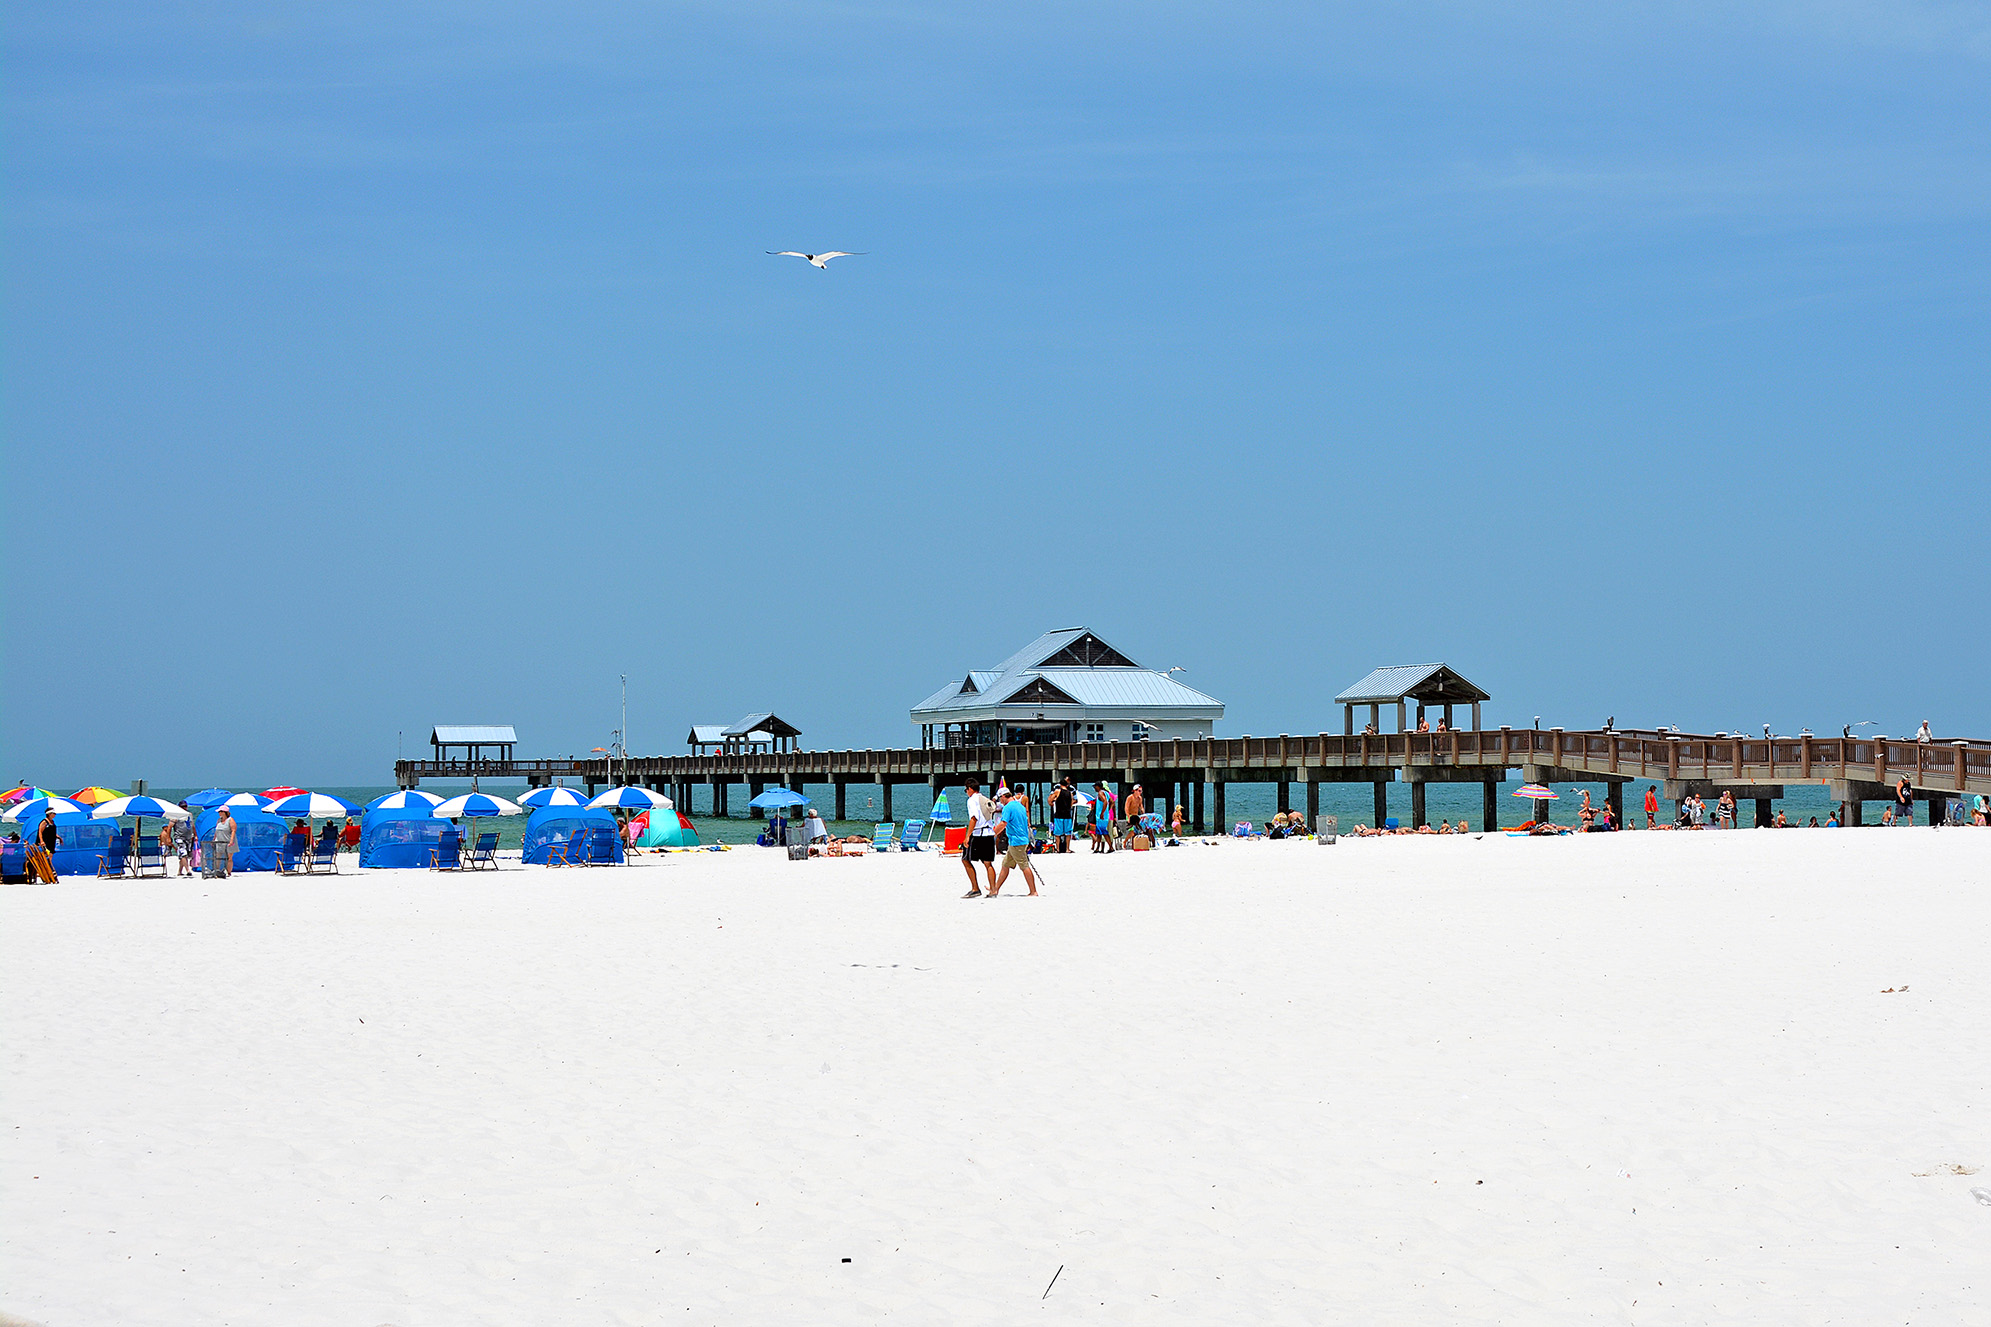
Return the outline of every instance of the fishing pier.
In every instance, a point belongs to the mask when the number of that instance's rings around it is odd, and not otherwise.
[[[406,789],[426,780],[481,780],[602,787],[627,782],[653,788],[688,808],[693,786],[711,787],[714,815],[727,815],[731,790],[744,784],[752,797],[769,787],[834,786],[834,817],[847,820],[847,790],[851,785],[879,787],[880,820],[893,820],[893,788],[920,785],[927,800],[971,777],[988,787],[1000,776],[1013,787],[1048,786],[1070,774],[1083,789],[1102,781],[1124,792],[1138,783],[1155,810],[1181,806],[1197,832],[1226,827],[1225,792],[1229,784],[1276,784],[1279,809],[1291,811],[1297,786],[1311,823],[1323,783],[1371,783],[1377,824],[1387,818],[1386,790],[1393,781],[1410,785],[1412,824],[1425,824],[1425,791],[1431,783],[1481,783],[1483,830],[1498,827],[1497,785],[1515,777],[1538,783],[1604,783],[1617,822],[1624,825],[1623,786],[1636,782],[1657,784],[1668,800],[1732,792],[1737,802],[1754,801],[1756,824],[1769,824],[1772,804],[1792,784],[1822,785],[1840,806],[1843,825],[1861,824],[1863,802],[1891,800],[1897,780],[1905,778],[1935,824],[1953,799],[1991,793],[1991,741],[1918,742],[1883,738],[1702,736],[1666,731],[1497,728],[1487,730],[1330,734],[844,750],[716,751],[689,755],[549,759],[469,758],[396,761],[395,782]]]

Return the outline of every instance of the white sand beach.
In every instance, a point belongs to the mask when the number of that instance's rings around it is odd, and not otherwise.
[[[1958,1323],[1991,1320],[1991,1172],[1991,831],[1867,830],[1241,844],[1049,859],[1044,897],[963,902],[960,864],[935,853],[794,864],[767,850],[677,855],[621,869],[102,883],[0,889],[0,1204],[0,1309],[52,1327],[755,1323]]]

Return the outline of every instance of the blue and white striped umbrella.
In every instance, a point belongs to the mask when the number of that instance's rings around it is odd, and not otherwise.
[[[333,818],[351,816],[361,810],[356,804],[333,795],[305,792],[283,798],[268,805],[265,809],[271,814],[287,818]]]
[[[587,807],[638,810],[657,808],[673,808],[673,803],[669,798],[645,788],[633,786],[625,786],[608,789],[587,802]]]
[[[188,806],[201,809],[207,809],[227,804],[230,798],[236,795],[230,790],[218,788],[211,788],[191,795],[185,799]]]
[[[156,817],[172,820],[190,819],[190,813],[174,803],[142,795],[134,795],[117,798],[100,804],[92,810],[92,818],[113,818],[123,816]]]
[[[435,818],[452,819],[460,817],[475,817],[507,816],[521,814],[523,809],[517,804],[504,799],[481,793],[470,793],[446,800],[434,807],[431,814]]]
[[[61,814],[71,812],[88,812],[92,808],[64,797],[45,797],[31,799],[21,802],[10,808],[0,818],[6,821],[38,825],[45,813]]]
[[[374,799],[366,805],[366,810],[387,809],[403,809],[411,807],[423,807],[432,808],[445,800],[434,794],[417,789],[406,789]]]
[[[270,799],[254,793],[244,792],[230,796],[219,805],[230,807],[249,807],[260,810],[266,808],[270,803]]]
[[[550,806],[587,806],[588,800],[584,794],[563,786],[536,788],[519,799],[522,805],[535,809]]]

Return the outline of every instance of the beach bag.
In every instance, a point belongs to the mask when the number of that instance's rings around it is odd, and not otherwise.
[[[1152,849],[1152,840],[1144,833],[1137,833],[1129,840],[1126,846],[1133,851],[1147,851]]]

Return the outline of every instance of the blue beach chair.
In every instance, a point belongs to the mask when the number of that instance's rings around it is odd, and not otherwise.
[[[920,851],[920,839],[926,824],[925,820],[908,820],[904,825],[898,840],[898,846],[901,851],[912,852]]]
[[[431,852],[430,869],[441,870],[455,870],[462,869],[460,845],[461,841],[458,835],[446,832]]]
[[[896,826],[894,822],[880,822],[875,829],[871,849],[876,852],[884,852],[889,850],[893,842]]]
[[[475,847],[468,861],[469,868],[475,870],[487,868],[496,870],[495,851],[500,836],[495,832],[485,832],[480,834]]]

